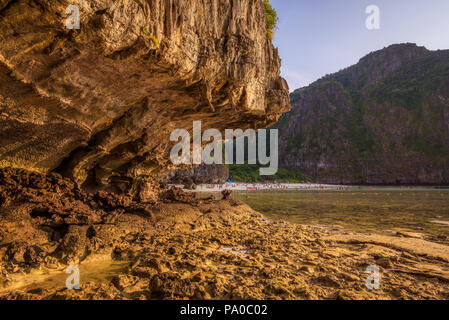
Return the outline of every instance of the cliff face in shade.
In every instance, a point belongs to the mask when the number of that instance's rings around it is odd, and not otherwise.
[[[281,166],[299,169],[314,180],[320,182],[353,184],[357,183],[374,184],[449,184],[449,51],[431,51],[413,44],[400,44],[391,46],[362,58],[358,64],[323,78],[308,87],[297,90],[291,95],[292,111],[284,115],[276,126],[280,131],[280,160]]]
[[[226,183],[229,178],[229,169],[227,165],[221,165],[213,164],[209,165],[203,164],[195,168],[188,170],[184,170],[172,171],[169,175],[165,181],[170,184],[182,184],[188,187],[194,184],[222,184]]]
[[[265,8],[260,0],[180,0],[176,1],[148,0],[95,0],[52,1],[0,0],[0,167],[10,167],[43,173],[58,172],[84,186],[114,186],[114,190],[127,191],[134,180],[154,179],[172,169],[169,161],[170,133],[177,128],[191,129],[193,120],[201,120],[204,128],[263,128],[275,123],[281,114],[289,109],[288,86],[280,76],[280,59],[265,30]],[[68,30],[65,26],[67,5],[76,5],[80,8],[81,30]]]

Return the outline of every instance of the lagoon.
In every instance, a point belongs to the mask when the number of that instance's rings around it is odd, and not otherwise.
[[[275,220],[283,220],[295,223],[311,225],[331,225],[343,228],[348,231],[366,233],[394,233],[400,231],[419,233],[437,239],[445,240],[449,239],[449,226],[437,222],[449,222],[449,190],[445,189],[421,188],[406,189],[402,188],[393,188],[367,187],[365,188],[351,188],[345,191],[339,190],[332,190],[260,191],[235,193],[235,197],[243,201],[256,210]]]

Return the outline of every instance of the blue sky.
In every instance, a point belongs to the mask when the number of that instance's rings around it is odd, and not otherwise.
[[[274,43],[279,49],[282,62],[282,75],[287,79],[291,91],[300,87],[305,86],[329,73],[333,73],[358,62],[360,58],[369,53],[395,43],[413,42],[432,50],[441,49],[449,49],[449,0],[288,0],[271,0],[272,5],[278,11],[279,21],[275,35]],[[368,30],[364,24],[368,16],[364,11],[368,5],[377,5],[380,10],[380,30]]]

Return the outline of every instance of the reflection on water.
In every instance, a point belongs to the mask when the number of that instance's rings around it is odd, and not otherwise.
[[[9,291],[13,289],[18,289],[27,291],[39,288],[42,289],[62,289],[66,288],[66,279],[70,274],[65,273],[65,268],[61,270],[54,270],[46,272],[38,271],[33,271],[28,274],[13,274],[10,276],[11,282],[6,288],[0,288],[0,292]],[[109,283],[114,276],[125,272],[129,266],[129,262],[123,261],[102,260],[83,263],[78,266],[80,271],[80,283],[82,288],[84,284],[89,282],[98,283]]]
[[[391,230],[400,230],[424,233],[435,236],[449,236],[449,226],[434,224],[430,222],[436,220],[449,221],[449,190],[437,189],[414,189],[408,190],[397,188],[375,188],[357,189],[353,188],[349,191],[292,191],[237,193],[235,196],[249,205],[254,209],[265,214],[272,219],[280,219],[302,224],[320,224],[341,226],[348,230],[359,232],[383,232]]]

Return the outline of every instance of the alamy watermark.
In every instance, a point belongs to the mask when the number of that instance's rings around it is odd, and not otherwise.
[[[80,13],[79,8],[75,5],[69,5],[66,9],[66,14],[70,15],[66,20],[65,24],[66,28],[71,30],[75,29],[79,30],[80,28]]]
[[[71,290],[76,289],[74,290],[79,290],[80,288],[80,271],[78,267],[79,266],[74,266],[72,265],[67,267],[66,272],[67,274],[71,274],[66,278],[66,285],[67,289]]]
[[[368,16],[365,22],[365,25],[368,30],[380,30],[380,10],[379,6],[375,5],[370,5],[366,7],[365,12]],[[80,11],[77,5],[69,5],[66,9],[66,14],[71,15],[67,17],[65,24],[66,28],[71,30],[75,29],[80,30]]]
[[[247,153],[248,164],[259,164],[266,167],[261,167],[259,173],[264,176],[275,175],[278,170],[278,129],[268,129],[256,131],[252,128],[245,131],[241,129],[226,129],[224,138],[225,142],[225,156],[223,160],[223,135],[218,129],[208,129],[202,134],[201,121],[193,121],[193,142],[188,131],[184,129],[177,129],[172,132],[169,140],[173,142],[179,142],[171,149],[170,156],[171,162],[176,165],[184,164],[189,165],[193,164],[198,165],[203,163],[208,164],[235,164],[241,164],[245,164],[245,136],[247,139]],[[269,144],[269,153],[267,153],[267,131],[270,135]],[[204,142],[210,142],[203,148],[202,146]],[[234,158],[234,148],[237,153]]]
[[[374,265],[369,265],[371,266],[368,266],[365,272],[370,274],[370,275],[366,280],[366,286],[368,290],[379,290],[380,288],[380,271],[379,267]]]
[[[368,30],[379,30],[380,28],[380,9],[378,6],[374,5],[370,5],[366,8],[365,12],[369,15],[365,21],[365,25]]]

